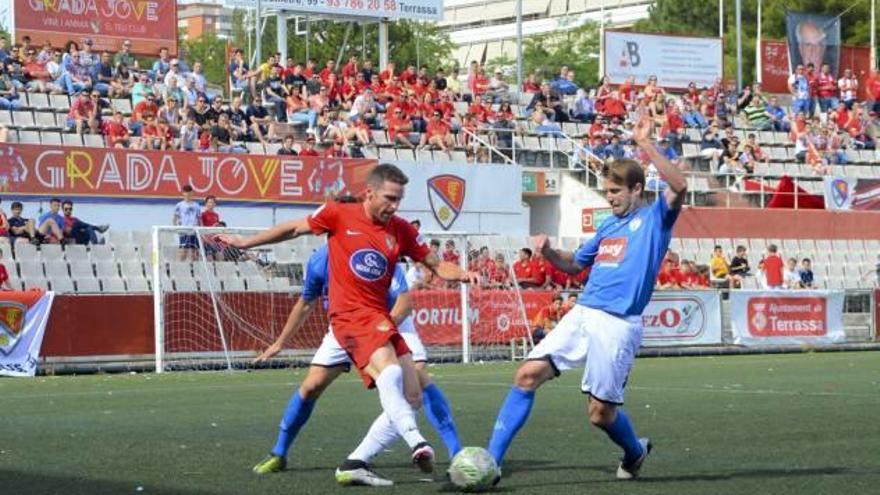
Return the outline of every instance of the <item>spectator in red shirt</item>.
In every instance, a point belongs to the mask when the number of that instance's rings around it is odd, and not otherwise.
[[[830,72],[830,66],[827,64],[823,64],[820,73],[817,78],[818,90],[818,96],[820,109],[823,113],[833,110],[837,105],[837,82],[835,78]]]
[[[544,258],[542,254],[538,251],[532,256],[532,263],[534,267],[533,274],[537,286],[539,289],[548,285],[550,275],[553,269],[554,269],[551,263]]]
[[[201,214],[201,226],[208,227],[216,227],[220,222],[220,216],[215,210],[217,203],[216,196],[210,195],[205,198],[205,208]]]
[[[343,146],[343,140],[339,139],[335,139],[332,144],[332,146],[326,149],[323,154],[324,157],[333,158],[345,158],[350,157],[346,151]]]
[[[490,287],[505,288],[509,288],[510,276],[510,269],[506,262],[502,253],[497,253],[494,260],[489,260],[487,264],[487,282]]]
[[[343,79],[348,80],[349,77],[354,77],[360,72],[358,66],[358,59],[356,55],[352,55],[349,59],[349,62],[342,68],[341,73]]]
[[[400,145],[409,148],[415,148],[414,144],[410,141],[409,137],[412,130],[412,126],[409,119],[400,107],[396,107],[391,110],[390,116],[386,116],[386,123],[389,139],[393,145]]]
[[[380,81],[387,84],[389,82],[395,77],[395,64],[393,61],[389,61],[386,66],[386,69],[380,72],[379,77]]]
[[[767,249],[767,255],[764,260],[764,274],[766,278],[766,284],[769,289],[782,289],[784,284],[783,272],[785,264],[775,244],[770,244]]]
[[[456,248],[454,240],[450,239],[445,242],[444,250],[442,254],[442,260],[459,265],[460,261],[460,256]]]
[[[526,79],[523,83],[522,89],[524,93],[536,93],[542,89],[538,80],[538,73],[534,72],[529,74]]]
[[[521,288],[534,288],[538,286],[535,272],[536,266],[533,262],[531,249],[527,248],[522,248],[519,252],[519,257],[518,261],[514,263],[513,269],[516,280]]]
[[[73,205],[71,200],[66,200],[62,203],[63,221],[63,239],[67,242],[74,242],[77,244],[98,244],[97,233],[104,233],[109,229],[109,225],[102,225],[96,226],[85,222],[72,215]]]
[[[10,283],[9,275],[8,272],[3,264],[0,264],[0,290],[5,290],[9,291],[14,290]],[[0,249],[0,259],[2,259],[3,253]]]
[[[320,71],[319,76],[322,82],[326,85],[330,79],[330,75],[335,73],[336,64],[335,60],[331,60],[326,61],[326,66]]]
[[[666,258],[657,279],[657,289],[681,289],[683,286],[683,279],[681,271],[675,267],[674,261],[670,258]]]
[[[96,107],[90,96],[89,91],[81,91],[77,99],[72,103],[68,114],[67,123],[67,128],[73,128],[77,134],[82,134],[90,127],[90,122],[94,120]]]
[[[454,136],[452,135],[450,126],[442,118],[442,113],[438,110],[433,113],[432,119],[428,122],[426,133],[422,135],[420,145],[423,149],[429,146],[436,146],[442,151],[446,153],[450,160],[452,160],[452,148],[454,145]]]
[[[534,327],[533,335],[533,339],[536,344],[541,341],[544,337],[554,329],[562,317],[563,313],[563,298],[559,295],[555,295],[550,304],[539,311],[533,323]]]
[[[104,132],[107,142],[108,147],[115,148],[127,148],[131,147],[132,141],[129,131],[124,122],[122,112],[116,111],[114,114],[112,119],[105,125]]]
[[[316,157],[321,155],[315,148],[315,136],[309,135],[300,151],[298,156]]]

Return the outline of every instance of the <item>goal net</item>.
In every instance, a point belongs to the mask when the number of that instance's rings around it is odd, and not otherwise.
[[[246,250],[219,246],[213,239],[218,234],[254,235],[261,229],[156,227],[153,233],[153,285],[157,371],[189,369],[228,369],[249,367],[256,356],[277,338],[302,288],[303,271],[311,254],[326,241],[323,237],[304,237],[270,246]],[[503,236],[473,236],[461,234],[436,233],[425,236],[440,243],[440,255],[453,260],[456,253],[461,266],[480,269],[484,279],[480,285],[451,284],[418,276],[421,270],[413,265],[407,267],[409,278],[417,281],[412,288],[414,322],[432,361],[473,361],[522,357],[531,344],[530,317],[537,306],[549,304],[550,296],[524,299],[510,267],[523,241]],[[284,350],[268,365],[287,366],[307,364],[328,328],[328,319],[320,303],[310,314],[304,324],[286,344]],[[487,269],[486,255],[499,263]]]

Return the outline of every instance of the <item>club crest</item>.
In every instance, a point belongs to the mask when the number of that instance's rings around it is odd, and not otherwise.
[[[433,215],[437,221],[444,230],[449,230],[459,215],[463,206],[466,189],[466,181],[460,177],[448,174],[431,177],[427,182],[428,196]]]
[[[18,302],[10,301],[2,301],[0,304],[0,352],[7,355],[12,352],[22,336],[22,331],[24,327],[24,320],[27,309],[26,305]]]

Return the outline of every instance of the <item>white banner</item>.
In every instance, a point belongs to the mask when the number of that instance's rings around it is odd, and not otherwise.
[[[642,323],[643,327],[642,346],[717,345],[722,343],[721,318],[721,299],[719,291],[707,290],[703,291],[655,291],[650,302],[642,314]]]
[[[646,34],[605,30],[604,56],[605,73],[613,84],[623,83],[629,76],[634,76],[636,85],[644,85],[650,76],[656,76],[660,87],[685,89],[692,81],[699,88],[712,86],[717,78],[722,77],[723,65],[723,44],[721,38],[707,38]]]
[[[735,344],[747,346],[764,345],[811,345],[841,343],[846,341],[843,320],[844,291],[742,291],[731,291],[731,326]]]
[[[54,295],[52,292],[8,292],[0,294],[0,376],[35,376],[40,350]]]
[[[327,16],[357,16],[377,18],[405,19],[439,21],[443,20],[443,0],[262,0],[261,7],[265,9],[270,9],[295,12],[310,13]],[[227,0],[226,4],[231,7],[254,8],[257,0]]]
[[[524,235],[528,234],[528,220],[523,218],[524,212],[522,201],[522,167],[510,165],[482,165],[464,164],[395,162],[410,179],[400,209],[400,215],[410,220],[419,219],[424,229],[430,231],[445,230],[494,233],[511,233],[511,224],[519,222]]]

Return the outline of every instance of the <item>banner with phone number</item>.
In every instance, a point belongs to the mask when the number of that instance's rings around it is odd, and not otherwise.
[[[379,18],[422,20],[439,21],[443,20],[443,0],[262,0],[262,8],[319,14],[331,16],[341,16],[346,15]],[[231,0],[227,1],[231,6],[253,8],[255,0]]]
[[[34,376],[40,356],[40,351],[54,296],[54,292],[34,291],[0,293],[0,376],[26,377]]]

